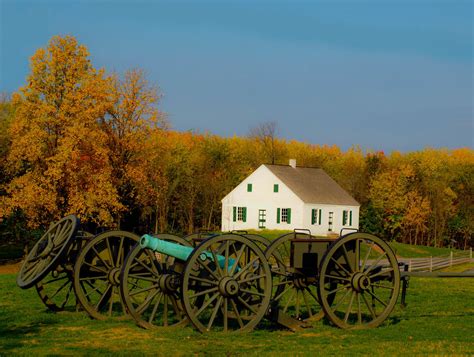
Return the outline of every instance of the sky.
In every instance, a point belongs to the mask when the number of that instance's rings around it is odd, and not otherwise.
[[[337,145],[345,150],[355,145],[369,151],[415,151],[428,147],[447,148],[474,147],[473,1],[451,0],[412,0],[240,1],[44,1],[0,0],[0,91],[12,93],[25,84],[29,69],[29,59],[38,48],[46,46],[53,35],[72,35],[89,48],[94,66],[121,73],[131,68],[143,68],[150,83],[159,86],[162,96],[160,107],[167,115],[173,130],[207,132],[223,136],[247,135],[251,128],[263,122],[277,121],[281,138],[323,145]]]

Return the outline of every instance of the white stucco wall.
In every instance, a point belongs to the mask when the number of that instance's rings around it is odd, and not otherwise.
[[[302,216],[304,204],[291,190],[268,169],[262,165],[242,182],[222,200],[222,231],[254,229],[258,229],[259,209],[266,209],[266,229],[292,230],[295,228],[301,228],[303,223]],[[246,222],[233,222],[233,206],[242,207],[247,207],[247,218]],[[291,224],[284,222],[277,224],[277,208],[291,208]],[[279,184],[279,192],[273,192],[274,184]],[[252,183],[252,192],[247,192],[247,184]]]
[[[266,209],[266,219],[265,228],[282,230],[309,229],[313,235],[320,235],[324,236],[328,234],[329,218],[329,212],[333,212],[333,222],[332,233],[340,233],[341,228],[359,228],[359,207],[321,204],[306,204],[297,196],[280,180],[268,169],[262,165],[242,182],[222,200],[222,231],[259,229],[259,209]],[[291,223],[281,222],[277,224],[277,208],[291,208]],[[237,221],[233,222],[233,206],[247,208],[246,222]],[[321,210],[321,223],[311,224],[311,213],[313,208]],[[352,210],[352,225],[343,226],[343,210]],[[273,192],[274,184],[279,184],[279,193]],[[252,186],[252,192],[247,192],[247,186],[250,182]]]
[[[329,213],[333,211],[333,221],[332,232],[339,234],[342,228],[346,228],[359,229],[359,206],[344,206],[338,205],[316,204],[305,204],[303,212],[303,225],[305,229],[310,229],[313,235],[320,235],[324,236],[331,232],[329,230]],[[319,224],[319,220],[313,225],[311,219],[312,209],[321,209],[321,224]],[[349,224],[349,217],[347,224],[343,226],[343,210],[352,211],[352,224]],[[348,231],[343,233],[350,233]]]

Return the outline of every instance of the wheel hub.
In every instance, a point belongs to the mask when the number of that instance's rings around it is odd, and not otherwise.
[[[353,274],[351,281],[352,288],[359,292],[365,290],[369,288],[371,284],[370,279],[366,274],[360,272]]]
[[[160,289],[161,290],[165,293],[169,293],[176,292],[177,290],[178,285],[175,277],[171,274],[165,274],[161,275],[158,281]]]
[[[219,290],[221,294],[227,297],[236,296],[239,292],[239,288],[240,290],[239,284],[236,280],[231,277],[225,277],[220,280],[219,285]]]
[[[117,286],[118,285],[120,284],[120,268],[113,268],[109,271],[108,275],[108,279],[112,284]]]

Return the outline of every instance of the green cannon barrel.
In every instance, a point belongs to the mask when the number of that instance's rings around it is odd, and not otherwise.
[[[140,240],[139,244],[142,249],[150,249],[157,252],[176,258],[183,261],[187,261],[194,249],[193,248],[166,241],[158,238],[153,237],[149,235],[143,235]],[[212,252],[203,252],[200,256],[200,260],[204,261],[207,259],[214,260]],[[225,263],[225,257],[221,255],[216,255],[220,267],[224,269]],[[228,269],[230,270],[235,263],[235,259],[229,258],[229,265]],[[238,266],[236,270],[239,270]]]

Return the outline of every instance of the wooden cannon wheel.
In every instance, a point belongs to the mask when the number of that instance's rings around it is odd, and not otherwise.
[[[46,233],[41,237],[31,250],[23,262],[17,277],[17,285],[22,289],[30,288],[41,280],[49,273],[54,270],[65,254],[67,252],[72,239],[75,235],[79,222],[78,217],[71,215],[63,218],[50,226]]]
[[[330,246],[321,262],[318,293],[321,304],[326,316],[332,323],[341,328],[352,329],[360,329],[379,326],[382,322],[386,320],[396,304],[400,288],[400,273],[397,260],[389,245],[380,238],[366,233],[351,233],[338,239]]]
[[[206,239],[194,250],[188,259],[183,275],[182,296],[184,307],[188,318],[197,329],[202,332],[221,330],[226,331],[250,331],[259,323],[264,316],[268,308],[271,295],[271,271],[263,253],[256,243],[243,236],[234,234],[225,234]]]
[[[181,280],[184,263],[163,253],[156,253],[148,249],[142,249],[138,243],[129,253],[122,268],[120,290],[123,301],[128,312],[140,327],[151,328],[158,326],[175,326],[185,324],[187,320],[181,301]],[[178,236],[167,234],[157,234],[152,237],[190,247],[192,243]]]
[[[272,310],[280,309],[280,312],[296,320],[293,324],[289,321],[285,325],[290,324],[296,329],[299,325],[297,321],[311,322],[319,320],[325,315],[320,305],[317,293],[317,281],[316,277],[307,277],[290,266],[291,242],[292,238],[309,238],[309,235],[301,233],[288,233],[274,240],[270,246],[266,249],[265,254],[271,268],[273,279],[272,299],[270,305]],[[277,316],[271,314],[269,316]]]
[[[88,240],[92,238],[93,234],[83,231],[77,231],[66,253],[59,263],[57,267],[48,273],[42,280],[35,284],[35,288],[43,303],[52,311],[56,312],[66,310],[76,310],[78,302],[73,291],[73,267],[79,253]]]
[[[125,257],[132,249],[139,240],[139,236],[129,232],[123,231],[109,231],[98,235],[90,240],[81,251],[74,265],[74,289],[77,299],[84,310],[92,317],[98,319],[104,319],[108,317],[115,317],[127,315],[127,311],[119,293],[120,276]]]

